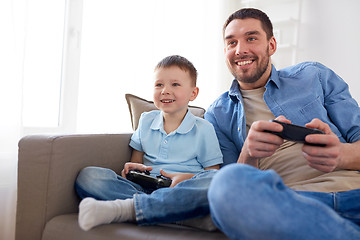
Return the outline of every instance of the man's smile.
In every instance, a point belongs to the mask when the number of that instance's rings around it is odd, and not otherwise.
[[[236,65],[241,66],[249,65],[250,64],[254,61],[256,60],[246,60],[244,61],[239,61],[235,62]]]

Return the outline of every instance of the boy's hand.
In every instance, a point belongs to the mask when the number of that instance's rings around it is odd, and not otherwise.
[[[174,187],[175,186],[179,183],[188,179],[192,178],[195,175],[191,173],[166,173],[165,171],[161,170],[160,171],[161,175],[163,175],[163,176],[171,179],[172,181],[170,187]]]
[[[144,165],[144,164],[139,163],[127,162],[124,166],[124,168],[121,173],[121,176],[124,178],[126,178],[126,174],[131,170],[138,170],[142,172],[146,171],[151,171],[152,169],[152,167]]]

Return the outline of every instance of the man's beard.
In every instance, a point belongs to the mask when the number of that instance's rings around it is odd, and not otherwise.
[[[260,66],[256,68],[254,74],[248,76],[244,76],[246,75],[240,76],[240,74],[237,74],[235,70],[231,68],[230,71],[237,81],[245,83],[254,83],[260,79],[266,71],[270,62],[269,60],[270,58],[271,57],[267,56],[260,62]],[[249,70],[246,69],[245,71],[241,70],[239,71],[243,71],[245,73]],[[257,57],[256,59],[258,59]]]

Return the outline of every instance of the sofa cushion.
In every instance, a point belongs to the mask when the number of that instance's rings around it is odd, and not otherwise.
[[[208,232],[180,226],[167,224],[166,226],[138,226],[132,223],[119,223],[107,224],[96,227],[88,231],[81,230],[78,224],[78,214],[69,214],[65,215],[61,215],[54,218],[47,223],[41,240],[52,240],[75,239],[98,240],[111,240],[118,239],[127,240],[146,239],[169,240],[167,239],[176,240],[181,240],[185,239],[189,240],[214,239],[228,239],[224,234],[218,231],[216,232]]]
[[[133,130],[136,130],[138,126],[139,119],[142,113],[158,109],[154,105],[153,101],[149,101],[134,95],[130,94],[125,94],[125,97],[129,108]],[[200,107],[193,106],[189,106],[190,111],[196,116],[203,118],[204,117],[205,109]]]

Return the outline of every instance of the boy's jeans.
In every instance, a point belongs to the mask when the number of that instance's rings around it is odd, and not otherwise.
[[[197,217],[201,217],[209,214],[209,205],[207,195],[210,183],[217,170],[208,170],[199,173],[192,178],[180,183],[173,188],[161,188],[151,193],[139,185],[121,177],[111,170],[97,167],[87,167],[80,172],[75,184],[75,188],[78,194],[81,198],[90,197],[100,200],[111,200],[133,198],[134,202],[136,216],[136,220],[139,225],[145,225],[161,223],[171,223]]]
[[[356,224],[360,224],[360,189],[345,192],[329,193],[294,191],[284,185],[279,175],[272,170],[262,171],[244,164],[231,164],[221,169],[214,177],[208,193],[211,213],[214,222],[230,239],[248,239],[265,240],[274,239],[278,240],[287,239],[314,239],[318,240],[323,239],[360,239],[360,227]]]

